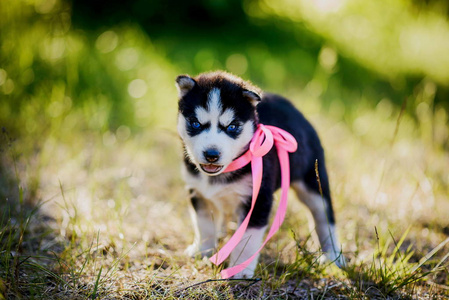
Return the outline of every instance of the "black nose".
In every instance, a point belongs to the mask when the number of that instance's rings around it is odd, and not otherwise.
[[[220,156],[220,152],[216,149],[209,149],[205,151],[204,150],[203,154],[206,160],[211,163],[218,161],[218,160]]]

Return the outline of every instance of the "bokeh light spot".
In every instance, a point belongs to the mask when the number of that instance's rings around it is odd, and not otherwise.
[[[50,117],[55,118],[61,115],[62,112],[64,107],[63,108],[63,103],[59,101],[55,101],[50,104],[48,108],[48,113]]]
[[[116,64],[119,69],[123,71],[126,71],[131,69],[135,67],[138,61],[139,57],[137,50],[133,48],[127,48],[122,50],[117,54],[116,59]]]
[[[48,38],[44,40],[42,46],[41,51],[41,55],[44,59],[49,60],[56,60],[62,58],[65,52],[65,40],[62,38],[57,37],[55,38]]]
[[[334,68],[337,62],[337,53],[332,48],[328,47],[323,47],[319,55],[319,62],[320,64],[326,71],[331,72]]]
[[[14,81],[11,79],[7,79],[3,85],[3,93],[7,95],[12,93],[15,87]]]
[[[109,131],[108,131],[103,134],[103,142],[104,146],[109,147],[114,146],[116,142],[116,138],[115,134]]]
[[[371,126],[372,125],[370,121],[369,116],[361,116],[357,118],[356,118],[353,123],[353,129],[355,134],[359,136],[363,136],[363,135],[367,134]]]
[[[316,8],[320,11],[324,13],[333,13],[337,12],[341,9],[344,4],[344,0],[315,0],[312,2]]]
[[[145,81],[141,79],[136,79],[132,81],[131,81],[129,85],[128,86],[128,92],[131,97],[136,98],[140,98],[146,94],[148,87]]]
[[[393,112],[393,106],[390,100],[386,98],[383,98],[376,106],[376,111],[385,118],[386,118],[390,117]]]
[[[109,199],[107,202],[108,207],[110,208],[114,208],[115,206],[115,201],[113,199]]]
[[[125,141],[130,137],[131,133],[130,127],[122,125],[116,131],[116,136],[119,141]]]
[[[55,6],[56,2],[56,0],[36,0],[35,3],[35,9],[37,13],[43,14],[47,14],[51,12]]]
[[[117,47],[118,43],[118,38],[117,34],[113,31],[105,31],[98,37],[95,43],[96,48],[101,52],[104,53],[108,53],[112,51]]]
[[[422,120],[426,118],[424,117],[428,114],[429,110],[429,104],[425,102],[422,102],[418,104],[416,108],[416,113],[418,117]]]
[[[7,76],[7,72],[3,69],[0,69],[0,86],[4,84],[6,80]]]
[[[226,61],[226,68],[231,72],[237,75],[241,75],[244,74],[247,70],[248,64],[247,60],[245,56],[237,53],[229,56]]]

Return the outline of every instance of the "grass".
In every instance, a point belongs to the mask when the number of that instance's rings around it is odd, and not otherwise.
[[[295,198],[290,199],[289,210],[283,229],[262,253],[261,264],[256,274],[260,281],[207,281],[216,278],[218,272],[207,260],[185,258],[181,252],[191,242],[192,234],[187,209],[187,195],[178,171],[181,160],[180,146],[174,130],[154,129],[131,135],[125,140],[117,140],[118,133],[72,132],[75,138],[59,142],[67,132],[54,132],[34,158],[20,155],[22,139],[13,140],[4,132],[2,140],[9,140],[9,146],[3,148],[3,164],[6,176],[2,178],[2,189],[7,188],[8,201],[2,204],[1,257],[1,280],[6,285],[5,297],[80,299],[120,298],[215,299],[240,298],[403,298],[447,296],[448,277],[447,260],[448,247],[444,229],[447,225],[444,212],[447,187],[444,183],[444,164],[438,160],[428,161],[429,157],[441,156],[439,145],[430,146],[423,154],[420,128],[405,114],[399,126],[397,120],[402,110],[393,108],[387,117],[379,104],[375,111],[362,110],[357,118],[367,118],[379,127],[386,126],[390,136],[378,137],[369,130],[362,136],[350,126],[322,113],[316,101],[301,100],[302,109],[317,127],[326,148],[339,229],[344,251],[350,262],[346,272],[319,263],[321,255],[306,224],[307,214]],[[26,179],[38,178],[39,185],[28,186]],[[112,134],[117,138],[112,146],[106,138]],[[411,167],[410,160],[425,169]],[[434,126],[443,126],[434,120]],[[420,205],[419,211],[413,205]]]
[[[213,47],[208,39],[188,43],[190,36],[174,40],[166,36],[152,41],[138,26],[129,23],[92,32],[71,29],[68,1],[13,1],[0,9],[0,43],[0,124],[3,128],[0,141],[0,298],[51,299],[167,299],[368,298],[390,299],[411,298],[441,298],[449,296],[448,242],[449,224],[447,220],[449,187],[448,112],[435,98],[440,88],[431,76],[416,80],[412,88],[398,88],[394,79],[392,86],[408,96],[400,108],[386,87],[379,92],[367,72],[346,77],[338,71],[347,72],[349,57],[341,57],[334,46],[313,42],[319,53],[315,57],[305,50],[292,50],[287,59],[281,54],[252,42],[235,53],[234,46]],[[320,262],[321,254],[307,222],[309,216],[304,207],[292,196],[283,228],[262,251],[255,281],[217,281],[219,270],[204,259],[187,259],[182,253],[193,238],[188,212],[187,192],[180,176],[181,148],[176,131],[176,93],[173,82],[176,75],[228,65],[267,89],[277,91],[292,99],[317,128],[325,149],[340,239],[349,264],[345,271]],[[356,80],[363,93],[347,92],[339,83]],[[287,19],[290,14],[281,3],[275,13]],[[404,65],[396,70],[400,74],[416,74]],[[257,15],[251,30],[255,30],[262,15]],[[334,28],[325,27],[326,34],[334,36]],[[275,37],[285,24],[279,22]],[[180,51],[176,41],[186,45]],[[246,71],[238,66],[246,61]]]

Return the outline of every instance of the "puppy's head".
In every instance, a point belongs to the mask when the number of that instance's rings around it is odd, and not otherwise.
[[[195,78],[185,75],[177,76],[176,83],[179,94],[178,132],[185,145],[186,152],[191,162],[195,164],[199,170],[209,175],[218,175],[236,158],[245,152],[257,126],[256,104],[261,100],[261,92],[254,86],[240,78],[224,72],[203,73]]]

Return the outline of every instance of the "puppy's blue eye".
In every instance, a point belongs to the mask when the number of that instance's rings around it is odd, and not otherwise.
[[[191,121],[191,123],[190,123],[192,127],[192,128],[197,129],[198,129],[202,126],[201,125],[198,121]]]
[[[239,128],[238,125],[233,124],[229,124],[231,125],[227,126],[226,131],[229,133],[235,133],[238,129]]]

